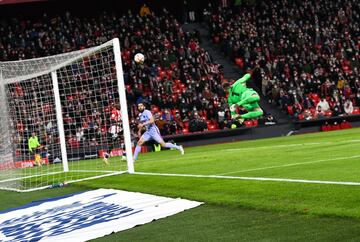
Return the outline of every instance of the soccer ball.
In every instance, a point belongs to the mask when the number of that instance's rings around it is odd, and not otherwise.
[[[137,53],[134,57],[134,61],[137,63],[143,63],[145,58],[143,54],[141,53]]]

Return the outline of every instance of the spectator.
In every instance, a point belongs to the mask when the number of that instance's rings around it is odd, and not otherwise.
[[[179,133],[184,122],[188,122],[190,112],[194,107],[204,118],[199,118],[199,123],[205,124],[202,130],[206,128],[206,121],[217,123],[214,127],[222,127],[230,117],[225,109],[225,115],[219,114],[215,106],[214,95],[217,94],[218,102],[226,97],[221,85],[224,77],[222,66],[214,62],[210,54],[200,47],[200,36],[198,32],[185,32],[176,20],[165,8],[162,15],[157,16],[153,13],[141,15],[133,15],[130,11],[122,16],[105,12],[100,15],[89,18],[74,16],[67,12],[52,18],[48,17],[31,20],[23,20],[28,24],[19,35],[16,27],[4,21],[5,26],[0,45],[7,47],[0,51],[0,59],[5,61],[47,56],[94,46],[118,36],[121,42],[125,84],[128,103],[131,132],[135,132],[136,101],[148,101],[155,105],[159,112],[168,109],[170,116],[174,109],[180,109],[176,120],[173,116],[167,124],[169,134]],[[64,127],[67,139],[75,140],[82,145],[94,144],[106,145],[109,132],[116,122],[121,122],[120,109],[113,104],[119,102],[117,89],[112,87],[115,76],[110,65],[97,65],[101,58],[103,63],[110,63],[108,55],[91,57],[73,65],[74,79],[70,82],[59,76],[60,88],[65,91],[61,96],[64,115]],[[40,138],[50,146],[58,147],[59,138],[53,122],[56,118],[52,101],[39,98],[39,89],[42,97],[52,97],[51,81],[43,76],[15,84],[9,84],[9,90],[13,97],[11,106],[22,107],[14,111],[18,125],[19,142],[27,140],[24,130],[46,128],[46,134]],[[132,57],[139,52],[146,54],[146,62],[142,65],[135,64]],[[42,107],[44,116],[33,117],[40,112],[31,107]],[[83,75],[83,71],[91,67],[93,76]],[[279,89],[284,87],[278,82]]]
[[[320,102],[317,105],[317,107],[318,111],[320,107],[322,113],[323,111],[324,113],[328,111],[330,108],[329,104],[325,98],[321,98]]]
[[[344,110],[347,115],[351,115],[352,114],[354,109],[353,108],[353,104],[351,100],[350,99],[346,99],[344,106]]]
[[[317,118],[321,118],[325,117],[325,113],[326,112],[322,111],[322,107],[321,106],[317,106],[316,108],[315,117]]]
[[[219,109],[218,114],[218,118],[219,128],[222,129],[225,127],[225,110],[223,109]]]
[[[190,121],[189,124],[189,131],[192,132],[203,132],[201,131],[207,130],[207,125],[205,121],[199,116],[198,112],[194,112],[193,117]]]
[[[274,117],[270,114],[266,116],[265,119],[265,120],[264,124],[267,125],[272,125],[276,124],[276,121]]]
[[[238,59],[237,65],[243,72],[248,68],[259,71],[260,75],[256,83],[262,84],[261,89],[269,98],[271,102],[286,110],[291,106],[295,106],[298,101],[304,108],[301,112],[309,108],[310,104],[306,98],[317,104],[319,95],[327,99],[335,93],[337,101],[343,97],[350,98],[353,94],[358,92],[359,87],[356,80],[359,67],[359,28],[360,16],[358,12],[359,8],[356,0],[334,1],[325,0],[315,1],[311,0],[299,1],[288,4],[281,0],[276,0],[271,2],[261,1],[245,7],[231,8],[219,8],[213,11],[209,20],[209,32],[223,53],[233,60]],[[340,102],[339,110],[343,109],[343,103]],[[309,12],[314,13],[313,18],[308,15]],[[294,116],[298,115],[298,112],[294,112]]]
[[[341,109],[340,104],[338,101],[333,108],[332,110],[332,114],[334,117],[339,116],[343,113]]]
[[[151,12],[150,13],[150,8],[144,3],[140,9],[140,13],[139,13],[141,17],[143,17],[150,14]]]

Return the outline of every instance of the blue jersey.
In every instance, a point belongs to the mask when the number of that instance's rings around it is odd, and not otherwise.
[[[145,109],[140,115],[140,123],[144,123],[150,120],[151,117],[153,117],[152,113],[149,110]],[[157,127],[155,123],[151,123],[153,124],[149,124],[145,125],[146,129],[146,130],[150,130],[156,128],[157,130]]]

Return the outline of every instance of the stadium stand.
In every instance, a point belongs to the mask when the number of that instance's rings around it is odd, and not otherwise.
[[[126,15],[119,16],[105,12],[98,16],[82,17],[73,16],[68,12],[54,16],[43,15],[43,17],[35,20],[16,18],[7,21],[0,28],[1,37],[0,46],[0,61],[17,60],[53,55],[98,45],[115,37],[119,37],[121,43],[125,83],[127,91],[127,99],[129,103],[131,127],[135,133],[136,103],[140,101],[144,101],[151,104],[150,108],[157,118],[159,127],[164,135],[183,134],[207,130],[214,130],[228,127],[230,117],[224,91],[221,85],[223,74],[220,65],[215,63],[207,52],[199,46],[199,36],[196,32],[184,32],[177,20],[164,9],[162,14],[156,16],[153,12],[142,17],[129,11]],[[91,110],[86,119],[78,120],[75,110],[79,112],[87,112],[81,108],[92,104],[82,102],[82,95],[94,95],[91,91],[83,89],[72,95],[67,95],[62,100],[68,108],[64,110],[64,123],[68,145],[74,148],[81,147],[85,141],[89,145],[101,145],[101,141],[106,133],[110,133],[111,124],[109,120],[117,119],[119,112],[116,106],[103,100],[96,100],[105,104],[100,110]],[[26,138],[34,127],[44,126],[46,130],[46,136],[41,138],[48,146],[57,141],[58,137],[54,137],[52,130],[55,124],[27,112],[26,105],[30,105],[35,98],[34,93],[24,93],[25,82],[10,90],[14,102],[22,103],[24,108],[17,112],[25,112],[17,117],[28,117],[27,120],[17,120],[18,134],[17,140],[22,144],[22,150],[26,150]],[[146,60],[144,65],[135,64],[132,57],[139,52],[144,54]],[[45,81],[38,84],[45,86],[49,84]],[[101,78],[100,82],[106,82],[106,78]],[[100,118],[103,114],[107,118]]]
[[[210,7],[205,11],[209,12],[207,19],[212,40],[224,54],[230,58],[242,70],[253,70],[256,84],[269,99],[273,103],[281,108],[296,120],[312,120],[321,117],[332,117],[344,115],[358,114],[358,109],[360,105],[359,53],[360,41],[360,7],[357,0],[341,0],[331,1],[327,0],[315,1],[311,0],[295,1],[275,0],[277,1],[260,1],[256,4],[244,6],[214,9]],[[328,104],[327,109],[321,104],[321,112],[318,108],[320,99],[324,99]],[[354,107],[352,111],[349,105]]]

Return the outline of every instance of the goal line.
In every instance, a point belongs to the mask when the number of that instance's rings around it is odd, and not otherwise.
[[[67,172],[61,171],[57,172],[54,172],[41,175],[36,175],[24,177],[22,177],[10,179],[0,181],[0,190],[14,191],[17,192],[29,192],[46,189],[47,188],[51,188],[52,184],[33,188],[24,190],[22,189],[13,188],[6,186],[2,186],[1,184],[3,183],[20,180],[33,178],[36,177],[56,175],[64,173],[64,174]],[[105,173],[103,174],[98,175],[94,176],[91,176],[83,178],[71,180],[66,181],[66,184],[70,184],[73,183],[78,182],[95,179],[111,176],[119,175],[121,174],[128,173],[128,171],[108,171],[104,170],[100,171],[92,170],[74,170],[70,172],[87,173]]]

